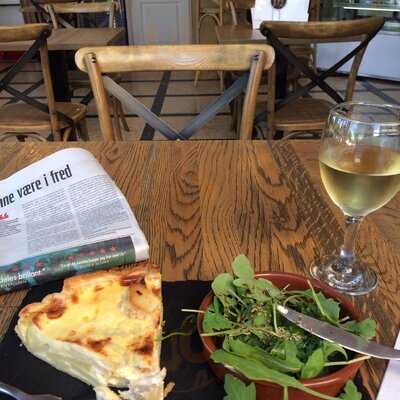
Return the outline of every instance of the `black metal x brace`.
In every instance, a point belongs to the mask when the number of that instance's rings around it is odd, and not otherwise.
[[[367,37],[354,49],[329,69],[320,74],[316,74],[311,68],[294,55],[288,46],[284,45],[272,31],[270,28],[262,28],[262,33],[273,47],[277,51],[290,63],[298,69],[312,81],[304,86],[300,87],[300,89],[283,99],[278,101],[276,105],[276,111],[287,104],[307,94],[312,89],[317,86],[321,88],[326,93],[337,103],[343,102],[344,100],[329,84],[325,82],[326,78],[333,75],[338,69],[351,59],[359,52],[364,49],[378,32],[381,29],[379,28],[367,35]]]
[[[22,69],[27,63],[31,61],[38,51],[45,43],[51,32],[50,30],[44,30],[32,45],[12,67],[8,71],[4,77],[0,81],[0,93],[3,89],[10,94],[16,99],[24,102],[48,114],[49,110],[48,106],[28,96],[29,92],[25,91],[21,92],[10,86],[10,84],[14,78]],[[57,111],[57,116],[73,128],[74,126],[74,121],[66,115]]]
[[[230,103],[245,90],[249,79],[249,73],[247,72],[234,81],[232,85],[225,90],[222,94],[212,101],[179,132],[174,129],[133,96],[125,89],[108,76],[103,76],[103,80],[106,90],[121,102],[126,109],[142,118],[153,128],[158,131],[169,140],[173,140],[178,139],[183,140],[187,140],[207,123],[211,119],[217,115],[219,111]]]
[[[45,80],[41,79],[39,80],[29,87],[22,92],[23,95],[28,95],[32,92],[38,88],[42,85],[43,85],[44,81]],[[18,102],[18,99],[14,98],[5,103],[7,104],[5,105],[12,104]]]

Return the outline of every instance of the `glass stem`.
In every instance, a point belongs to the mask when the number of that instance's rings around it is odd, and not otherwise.
[[[345,223],[344,243],[341,247],[340,252],[340,257],[343,261],[344,265],[350,263],[356,258],[355,253],[355,244],[358,231],[362,221],[363,217],[346,216]]]

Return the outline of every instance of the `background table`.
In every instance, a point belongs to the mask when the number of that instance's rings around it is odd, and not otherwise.
[[[124,193],[149,241],[151,259],[162,267],[163,279],[169,281],[188,279],[210,280],[222,271],[229,270],[232,259],[241,252],[247,254],[257,271],[287,271],[308,275],[308,267],[314,260],[339,248],[343,235],[343,217],[328,198],[320,184],[318,160],[318,143],[313,141],[248,142],[232,141],[192,141],[182,142],[79,143],[80,146],[93,152]],[[362,259],[373,263],[379,276],[379,288],[369,295],[354,300],[365,317],[370,316],[378,321],[378,340],[392,346],[400,325],[399,277],[400,273],[400,235],[398,230],[400,205],[398,196],[387,206],[367,218],[361,229],[358,248]],[[76,144],[2,144],[0,148],[0,175],[1,179],[59,149],[67,147],[76,147]],[[0,337],[4,332],[26,292],[16,292],[11,294],[0,296]],[[386,365],[383,360],[368,361],[362,372],[364,381],[372,395],[377,393]]]
[[[48,43],[50,66],[55,98],[56,100],[61,102],[70,101],[70,88],[68,80],[68,64],[65,51],[75,51],[83,47],[104,46],[119,44],[124,41],[125,30],[121,28],[64,28],[62,29],[53,30],[51,35],[48,39]],[[31,46],[33,42],[27,41],[22,42],[0,43],[0,51],[25,51]]]

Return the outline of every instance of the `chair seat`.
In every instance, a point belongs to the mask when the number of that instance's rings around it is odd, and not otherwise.
[[[310,130],[318,130],[323,129],[327,120],[330,110],[335,104],[325,100],[310,98],[302,98],[290,103],[277,111],[275,114],[274,124],[277,130],[281,130],[287,132]]]
[[[17,103],[15,104],[11,104],[0,107],[0,129],[1,129],[13,132],[39,132],[43,131],[47,132],[51,131],[50,119],[49,114],[45,113],[30,105],[23,103]],[[78,122],[84,118],[86,114],[86,106],[79,103],[64,103],[58,102],[56,105],[56,110],[70,117],[74,122]],[[60,119],[59,118],[60,129],[66,128],[68,124]]]

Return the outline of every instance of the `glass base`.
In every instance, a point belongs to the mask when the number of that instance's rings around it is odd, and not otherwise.
[[[310,269],[312,277],[322,282],[343,293],[351,295],[362,295],[368,293],[376,288],[377,284],[377,276],[374,271],[361,264],[356,260],[347,261],[337,256],[325,256],[321,261],[320,265],[312,265]]]

